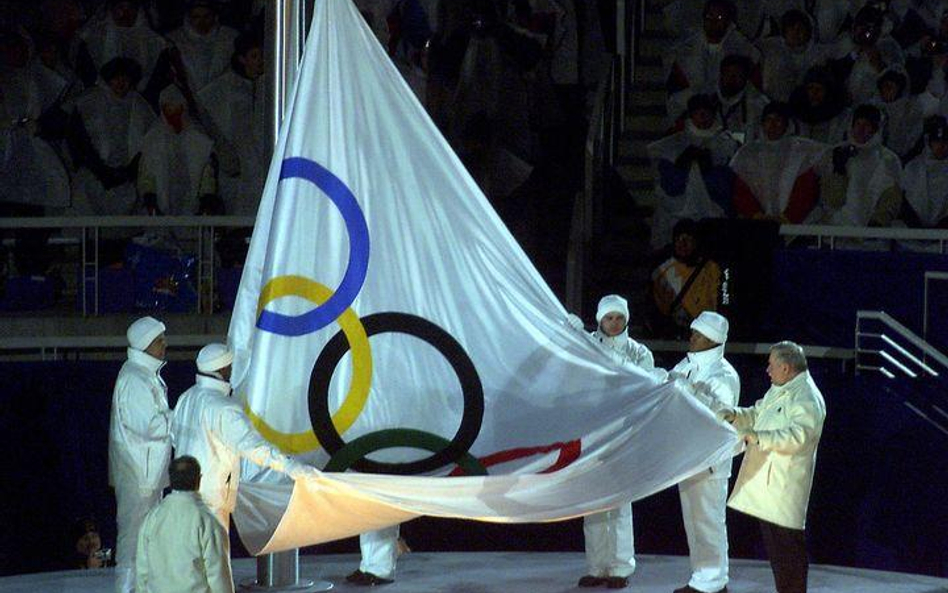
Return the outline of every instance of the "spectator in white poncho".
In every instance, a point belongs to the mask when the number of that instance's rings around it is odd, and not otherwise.
[[[762,91],[773,100],[786,102],[795,88],[802,83],[807,71],[824,59],[828,48],[815,40],[812,20],[805,12],[798,10],[788,10],[781,18],[780,35],[762,39],[757,43],[762,55]]]
[[[104,66],[101,72],[102,81],[77,99],[73,108],[67,138],[78,171],[73,181],[73,213],[80,215],[132,215],[136,203],[135,178],[140,154],[145,135],[155,119],[155,114],[141,95],[134,88],[141,71],[136,63],[125,58],[116,58]]]
[[[900,69],[889,69],[880,76],[878,82],[879,107],[885,116],[882,135],[884,145],[897,154],[903,161],[911,154],[921,140],[924,120],[938,110],[938,99],[926,92],[915,95],[908,95],[908,76]]]
[[[176,86],[168,86],[160,93],[159,102],[161,116],[145,137],[138,179],[138,188],[145,210],[153,214],[192,215],[197,213],[222,214],[223,208],[217,195],[216,160],[213,150],[213,141],[195,126],[189,117],[187,101]]]
[[[855,109],[848,139],[838,144],[824,155],[818,169],[821,182],[821,197],[824,223],[848,226],[888,226],[899,212],[902,198],[902,171],[898,156],[882,145],[881,124],[882,115],[876,106],[862,105]]]
[[[928,123],[926,137],[927,142],[924,152],[909,162],[904,171],[905,205],[903,217],[911,226],[948,228],[948,122],[944,116],[936,116]]]
[[[184,24],[167,35],[178,51],[185,68],[189,89],[196,94],[209,83],[228,69],[233,52],[237,31],[219,24],[216,4],[207,0],[193,0],[189,5]]]
[[[106,63],[117,57],[125,57],[133,60],[141,66],[142,75],[138,85],[138,90],[143,91],[147,87],[162,53],[168,46],[167,41],[150,28],[138,0],[108,0],[105,11],[93,17],[79,34],[81,41],[79,51],[79,62],[91,65],[91,72],[99,72]],[[83,80],[88,84],[92,81],[87,77]]]
[[[739,216],[747,218],[765,218],[787,223],[801,224],[816,205],[819,195],[819,184],[815,169],[827,147],[811,140],[795,136],[789,132],[789,107],[781,103],[771,103],[764,110],[761,122],[762,138],[742,147],[735,155],[730,165],[736,176],[734,191],[735,209]]]
[[[265,124],[267,110],[266,91],[263,77],[265,66],[262,43],[258,37],[244,33],[236,39],[230,69],[213,81],[198,93],[198,100],[202,110],[202,118],[215,142],[215,151],[220,161],[219,193],[228,214],[251,215],[255,213],[265,184],[268,151]]]
[[[672,49],[665,64],[667,89],[669,93],[667,108],[669,116],[674,120],[684,112],[689,98],[696,94],[715,93],[718,86],[721,62],[726,56],[735,54],[749,57],[755,66],[759,60],[759,52],[737,29],[734,24],[735,12],[733,4],[725,0],[707,0],[703,14],[703,26],[701,30],[691,35]]]

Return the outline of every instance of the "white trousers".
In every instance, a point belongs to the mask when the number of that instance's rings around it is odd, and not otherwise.
[[[590,575],[601,577],[614,576],[625,577],[632,575],[636,567],[634,544],[633,523],[631,503],[627,503],[617,508],[584,517],[585,552]]]
[[[383,529],[360,534],[360,541],[361,561],[359,569],[363,572],[370,573],[385,579],[394,579],[398,549],[399,525],[394,525]]]
[[[688,585],[694,589],[707,593],[717,592],[728,584],[728,545],[726,521],[726,508],[728,480],[725,473],[712,473],[705,471],[678,484],[683,520],[687,537],[692,574]]]
[[[135,590],[135,559],[138,535],[146,514],[160,502],[162,489],[151,491],[143,490],[134,487],[115,487],[117,505],[116,575],[115,589],[117,593],[130,593]]]

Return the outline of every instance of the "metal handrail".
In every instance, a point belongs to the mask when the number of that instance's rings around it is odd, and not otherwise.
[[[83,316],[99,314],[99,263],[100,230],[124,228],[131,229],[194,229],[197,236],[197,274],[198,278],[197,307],[198,312],[210,312],[214,298],[213,239],[216,228],[253,228],[255,220],[252,216],[106,216],[100,217],[82,216],[78,217],[40,217],[0,218],[0,229],[77,229],[81,232],[78,241],[80,248],[80,289]],[[87,283],[91,286],[93,295],[92,306],[89,306],[86,287]],[[91,250],[87,240],[91,234]]]
[[[901,323],[883,311],[858,310],[857,315],[856,334],[857,338],[855,350],[857,355],[861,352],[873,352],[866,349],[860,349],[859,337],[874,337],[876,336],[860,332],[860,322],[865,319],[878,321],[920,350],[924,355],[948,370],[948,357]],[[927,374],[939,374],[935,370],[926,365],[921,361],[916,362],[923,370],[927,368],[931,371]],[[887,337],[884,333],[879,335],[885,342]]]
[[[924,229],[889,227],[873,227],[785,224],[780,226],[779,235],[786,237],[810,237],[817,238],[821,247],[823,239],[828,239],[830,248],[834,248],[835,239],[872,239],[918,241],[924,241],[938,243],[941,253],[948,253],[948,230],[940,229]]]

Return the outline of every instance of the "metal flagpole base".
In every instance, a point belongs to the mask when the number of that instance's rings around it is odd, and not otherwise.
[[[333,583],[326,581],[300,580],[299,575],[299,564],[298,549],[286,551],[257,557],[257,575],[255,579],[242,582],[239,587],[240,591],[268,593],[296,592],[302,593],[329,591],[334,587]]]

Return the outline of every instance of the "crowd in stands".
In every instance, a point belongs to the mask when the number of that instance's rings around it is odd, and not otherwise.
[[[702,2],[675,0],[665,8],[669,29],[679,38],[664,58],[669,135],[648,146],[655,172],[658,206],[651,244],[657,249],[669,244],[675,221],[711,217],[736,217],[794,223],[854,226],[900,226],[948,228],[948,97],[945,78],[948,61],[948,2],[936,0],[769,1],[709,0]]]

